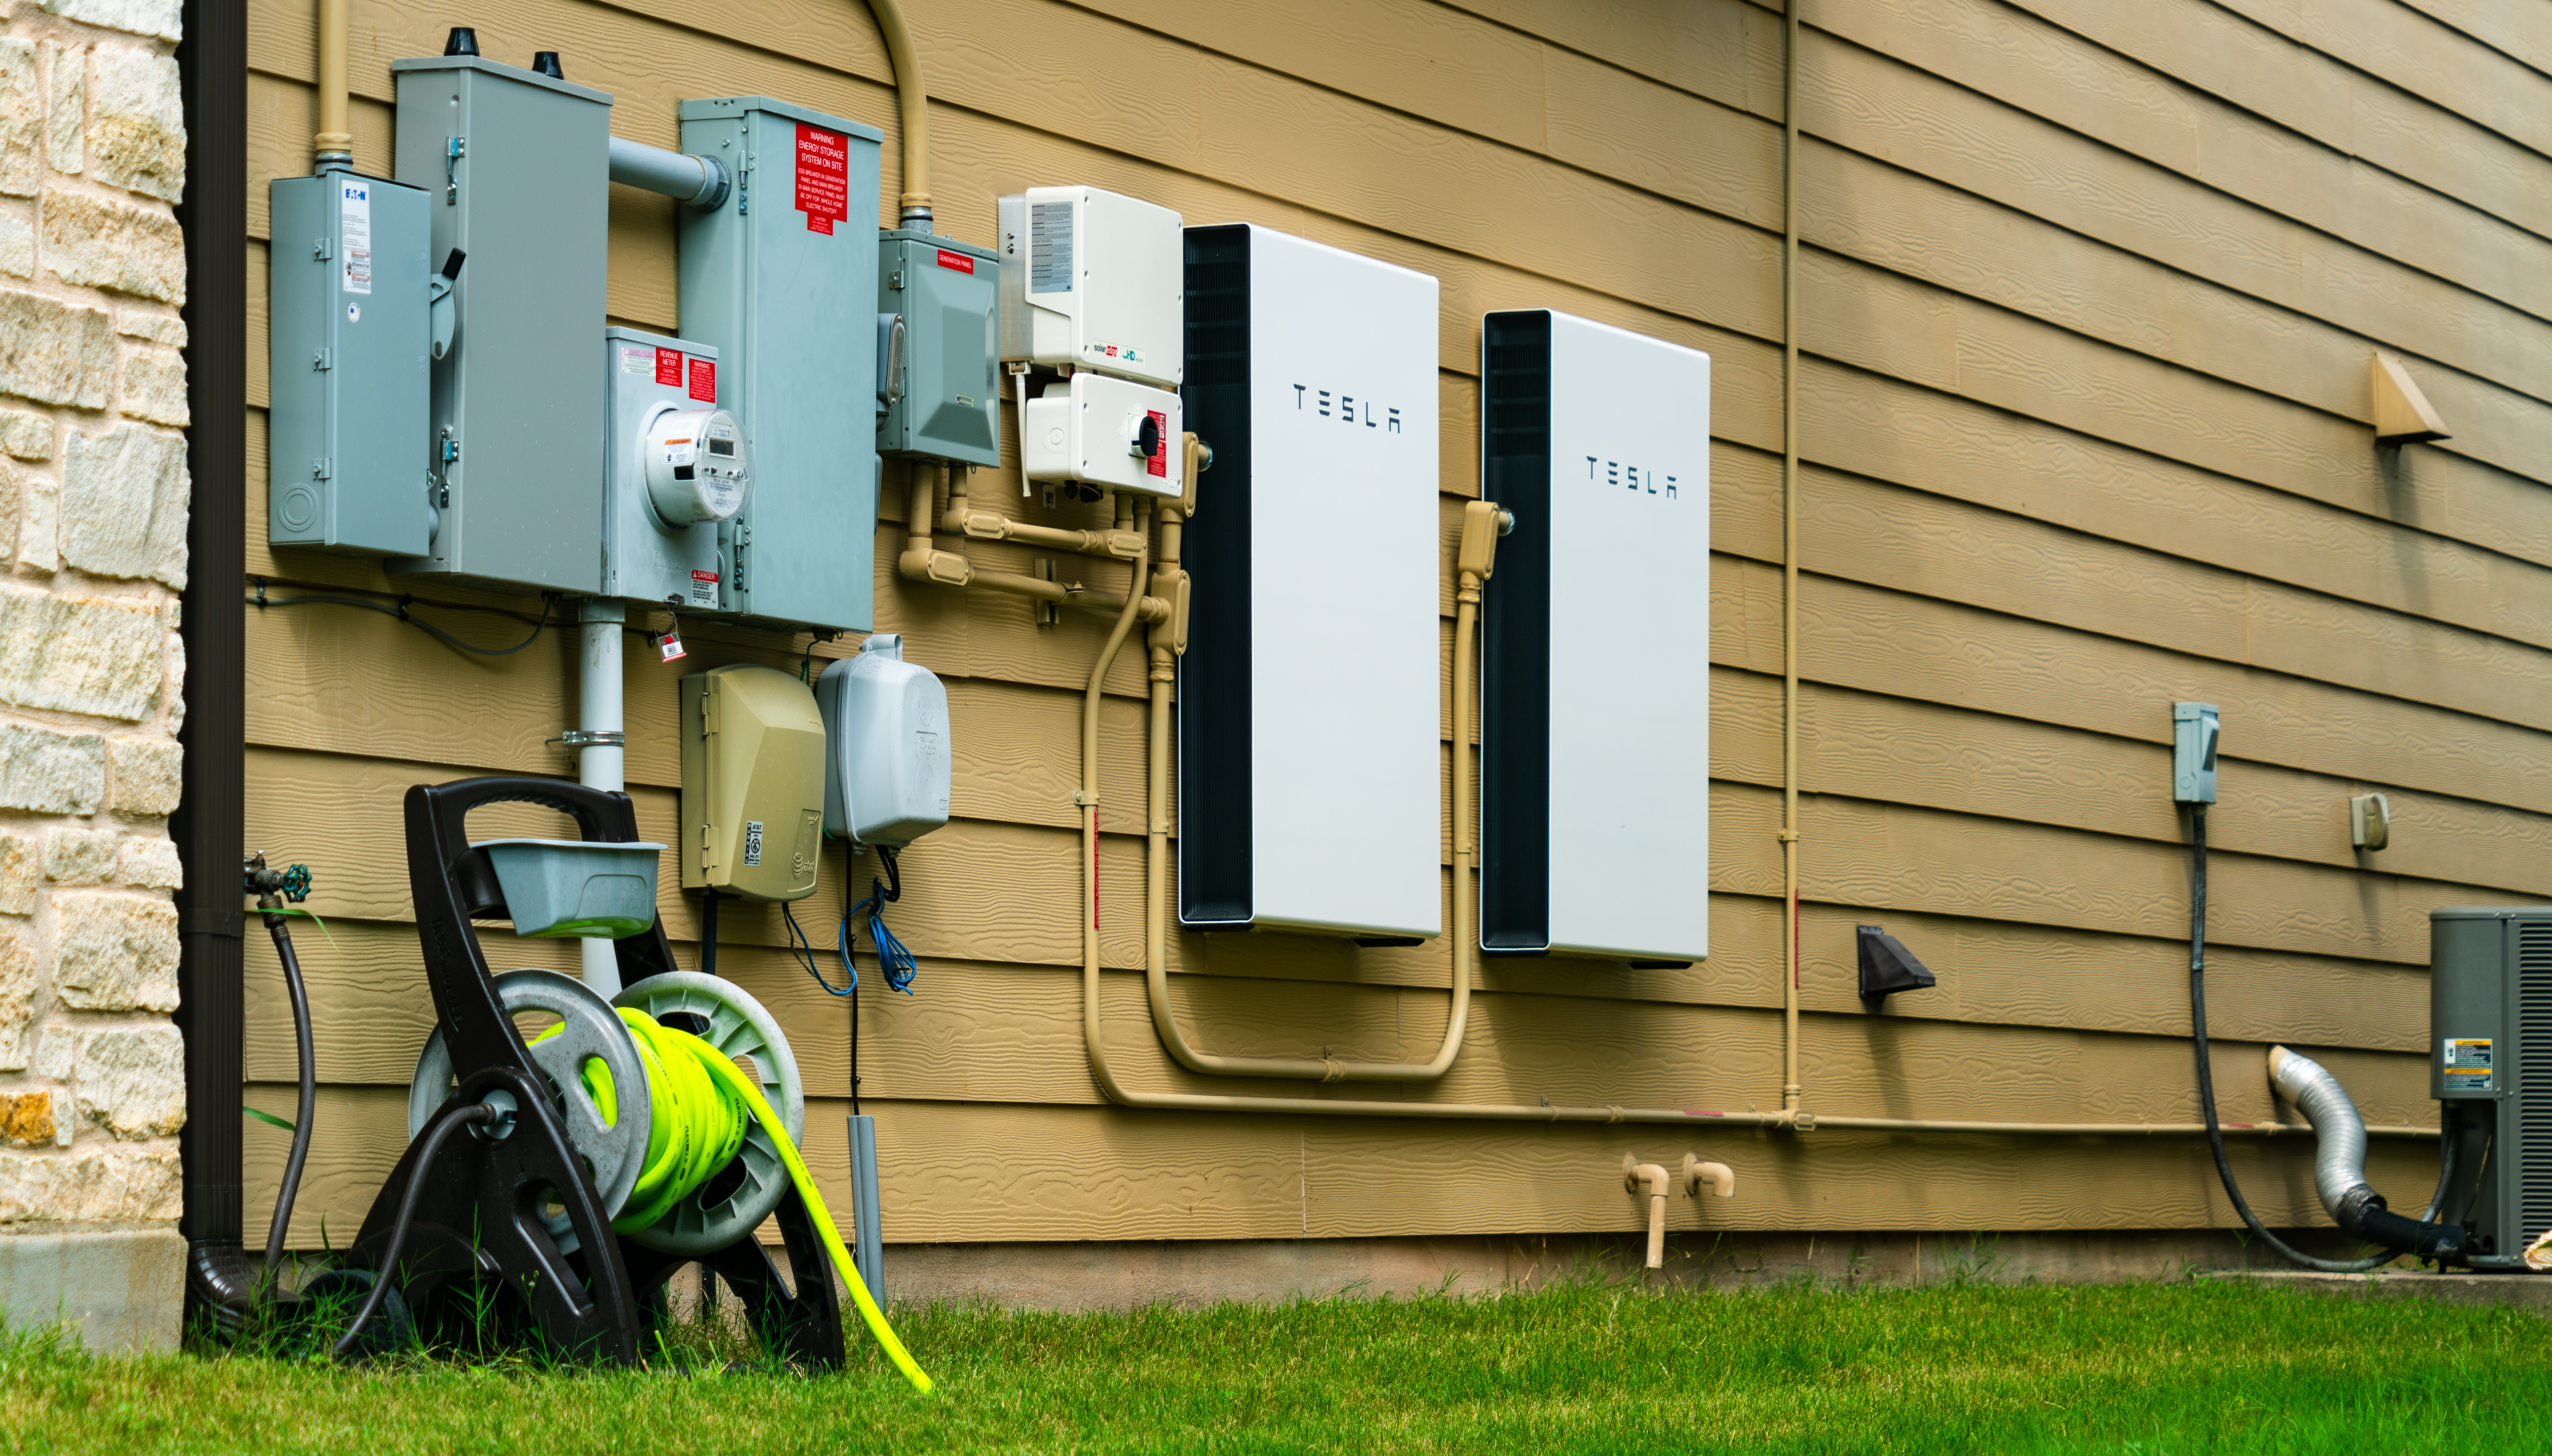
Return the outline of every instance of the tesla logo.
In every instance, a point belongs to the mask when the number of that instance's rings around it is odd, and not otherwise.
[[[1396,407],[1377,406],[1370,398],[1360,400],[1353,395],[1295,384],[1298,411],[1309,412],[1346,424],[1382,429],[1390,433],[1402,433],[1401,411]]]
[[[1661,475],[1654,469],[1589,456],[1585,458],[1589,468],[1589,479],[1636,492],[1677,499],[1678,476],[1669,474]]]

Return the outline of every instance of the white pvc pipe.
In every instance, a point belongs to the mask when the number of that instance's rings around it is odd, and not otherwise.
[[[625,730],[622,649],[625,608],[618,603],[585,599],[577,604],[581,635],[578,694],[580,731],[610,736],[607,742],[579,745],[579,781],[585,786],[614,790],[625,788],[622,735]],[[621,991],[614,941],[607,939],[583,939],[583,980],[606,999]]]

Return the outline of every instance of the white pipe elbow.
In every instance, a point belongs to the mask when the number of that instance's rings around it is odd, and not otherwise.
[[[1699,1197],[1702,1184],[1708,1181],[1717,1196],[1724,1198],[1733,1196],[1736,1182],[1733,1170],[1724,1164],[1716,1162],[1704,1162],[1687,1153],[1682,1166],[1683,1182],[1688,1196]]]
[[[1670,1176],[1662,1166],[1651,1163],[1625,1163],[1624,1184],[1627,1191],[1647,1194],[1649,1201],[1646,1261],[1646,1268],[1652,1270],[1662,1269],[1665,1204],[1671,1182]]]

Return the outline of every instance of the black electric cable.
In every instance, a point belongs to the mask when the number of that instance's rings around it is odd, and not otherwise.
[[[465,1126],[496,1121],[504,1115],[495,1107],[481,1101],[460,1109],[436,1124],[421,1148],[402,1196],[386,1249],[372,1284],[346,1330],[332,1349],[340,1359],[347,1355],[394,1282],[396,1269],[414,1221],[417,1199],[444,1145],[455,1130]]]
[[[395,606],[356,597],[319,593],[288,597],[266,597],[262,582],[258,591],[243,598],[246,604],[261,607],[330,604],[377,612],[419,628],[459,652],[483,657],[507,657],[528,649],[543,636],[550,621],[552,598],[544,594],[542,615],[536,620],[532,632],[522,641],[506,648],[482,648],[469,643],[434,624],[409,613],[413,598],[401,597]],[[479,610],[523,620],[520,614],[501,609],[470,607],[444,603],[428,604],[458,610]]]
[[[271,1218],[266,1254],[266,1277],[270,1290],[281,1262],[288,1227],[311,1141],[315,1114],[315,1059],[311,1018],[304,978],[288,933],[286,915],[269,912],[264,916],[279,957],[293,1017],[298,1073],[297,1108],[291,1143]]]
[[[2204,952],[2207,877],[2205,810],[2201,803],[2189,809],[2191,857],[2190,924],[2190,1021],[2199,1095],[2210,1150],[2221,1183],[2232,1205],[2244,1224],[2273,1250],[2300,1267],[2326,1273],[2363,1273],[2395,1261],[2400,1255],[2391,1248],[2356,1260],[2336,1261],[2307,1254],[2283,1241],[2263,1223],[2244,1198],[2230,1165],[2218,1115],[2212,1081],[2204,997]]]
[[[701,974],[715,976],[717,941],[717,892],[713,886],[704,886],[702,894],[702,918],[699,957]]]

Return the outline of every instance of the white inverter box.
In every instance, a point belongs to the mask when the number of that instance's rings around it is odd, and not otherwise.
[[[1516,514],[1483,594],[1481,948],[1490,953],[1618,956],[1639,963],[1688,963],[1707,956],[1710,358],[1696,351],[1552,311],[1489,313],[1482,330],[1482,493]]]
[[[1259,927],[1334,932],[1387,943],[1441,933],[1437,375],[1438,282],[1433,277],[1248,224],[1186,229],[1186,424],[1215,450],[1185,536],[1184,564],[1194,574],[1189,643],[1178,676],[1178,881],[1182,923],[1197,929]]]

